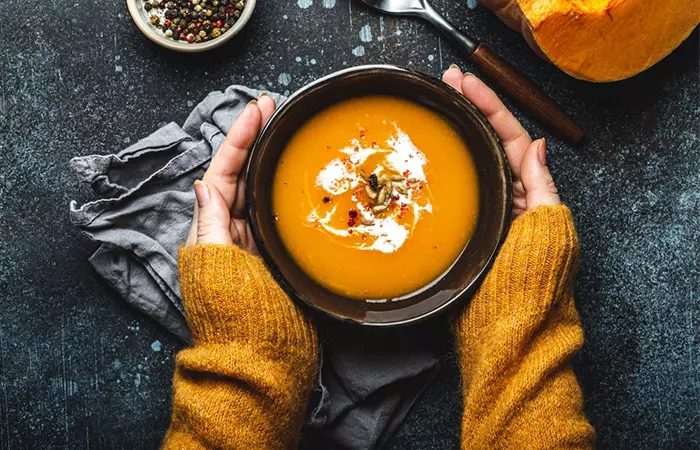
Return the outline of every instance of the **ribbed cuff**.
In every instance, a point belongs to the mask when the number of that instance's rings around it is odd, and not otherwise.
[[[472,334],[494,322],[510,317],[515,321],[529,322],[543,320],[553,305],[561,298],[563,293],[571,289],[578,261],[579,243],[570,211],[565,205],[540,207],[526,213],[514,221],[507,237],[494,264],[481,287],[458,321],[457,333]]]
[[[194,343],[221,343],[241,340],[286,345],[300,346],[315,354],[317,347],[317,336],[312,322],[286,295],[273,279],[262,260],[233,245],[200,245],[192,247],[183,247],[180,251],[179,263],[181,284],[187,321],[192,332]]]

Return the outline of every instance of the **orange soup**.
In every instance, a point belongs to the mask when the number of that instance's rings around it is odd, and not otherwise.
[[[400,98],[373,96],[347,100],[334,105],[314,116],[295,133],[282,154],[276,170],[273,188],[273,208],[278,231],[285,246],[302,269],[318,283],[339,294],[359,299],[383,299],[403,296],[430,284],[451,266],[472,236],[478,217],[479,197],[477,172],[467,147],[457,132],[444,118],[424,107]]]

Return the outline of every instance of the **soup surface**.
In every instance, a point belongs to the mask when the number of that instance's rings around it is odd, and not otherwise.
[[[314,116],[297,131],[282,154],[276,170],[273,188],[273,209],[279,234],[284,244],[299,266],[318,283],[339,294],[360,299],[379,299],[400,297],[423,287],[435,280],[455,261],[474,232],[478,216],[479,198],[477,173],[468,149],[454,128],[440,115],[407,100],[391,97],[374,96],[350,99],[334,105]]]

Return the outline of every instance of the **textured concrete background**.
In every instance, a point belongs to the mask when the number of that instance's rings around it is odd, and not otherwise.
[[[316,78],[340,68],[363,63],[396,63],[438,76],[451,62],[470,68],[427,26],[409,19],[383,18],[347,0],[261,1],[247,32],[221,51],[207,55],[187,56],[166,52],[146,41],[132,24],[123,2],[0,0],[0,448],[145,449],[157,447],[169,422],[171,375],[179,343],[158,326],[129,309],[92,271],[86,259],[97,246],[72,230],[68,220],[68,201],[90,199],[89,190],[72,179],[67,163],[71,156],[117,151],[171,120],[182,122],[194,104],[211,91],[238,82],[273,91],[290,92]],[[700,186],[700,87],[697,31],[678,51],[645,74],[619,84],[597,85],[573,80],[537,58],[520,38],[483,9],[468,10],[466,1],[435,0],[435,6],[535,79],[585,126],[591,140],[576,150],[550,138],[550,163],[563,196],[575,213],[582,242],[582,266],[577,299],[588,340],[576,366],[585,392],[587,413],[598,431],[600,448],[673,449],[700,447]],[[389,447],[395,449],[447,449],[458,447],[460,401],[457,372],[447,346],[445,371],[419,402]],[[544,134],[537,124],[523,120],[534,136]]]

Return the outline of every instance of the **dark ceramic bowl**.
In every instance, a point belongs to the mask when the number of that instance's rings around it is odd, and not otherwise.
[[[369,325],[389,326],[412,323],[436,314],[455,304],[471,297],[488,270],[508,229],[512,198],[511,176],[505,154],[499,140],[485,118],[472,103],[446,84],[422,74],[392,66],[361,66],[334,73],[310,84],[295,93],[276,111],[256,142],[248,163],[246,196],[248,217],[257,247],[274,277],[291,298],[338,319]],[[480,212],[475,233],[456,261],[440,278],[421,290],[397,299],[363,301],[344,297],[329,291],[315,282],[297,265],[284,246],[278,234],[273,217],[271,197],[274,173],[281,153],[296,130],[315,114],[331,105],[347,98],[376,94],[402,97],[437,112],[450,121],[468,145],[477,168],[480,186]]]

